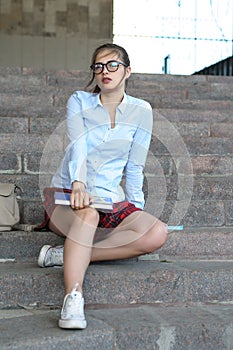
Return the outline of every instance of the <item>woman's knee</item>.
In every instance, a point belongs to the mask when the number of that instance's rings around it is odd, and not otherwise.
[[[93,239],[96,229],[98,225],[99,215],[97,211],[95,209],[91,208],[85,208],[78,210],[74,210],[74,216],[66,237],[75,242],[84,245],[88,245],[92,244]]]
[[[160,248],[166,243],[168,234],[168,230],[167,225],[162,222],[158,220],[154,226],[143,236],[141,241],[140,243],[144,253],[151,253]]]
[[[86,223],[87,224],[94,225],[92,226],[97,226],[99,221],[99,215],[98,211],[93,208],[83,208],[85,209],[75,210],[74,211],[75,215],[76,213],[76,218],[78,221],[80,220]]]

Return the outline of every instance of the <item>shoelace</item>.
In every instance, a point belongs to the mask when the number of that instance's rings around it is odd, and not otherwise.
[[[82,298],[81,293],[77,291],[78,283],[77,283],[72,290],[70,294],[70,298],[68,300],[68,307],[71,307],[72,310],[75,314],[78,310],[78,312],[82,317],[83,313],[82,302]],[[73,306],[75,309],[73,311]]]
[[[56,246],[58,247],[51,248],[51,256],[57,258],[55,257],[60,257],[62,253],[63,256],[63,246]]]

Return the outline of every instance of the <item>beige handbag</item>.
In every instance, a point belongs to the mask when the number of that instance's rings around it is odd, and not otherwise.
[[[19,187],[14,184],[8,183],[0,183],[0,231],[8,231],[12,229],[15,224],[19,223],[20,218],[18,202],[17,203],[16,190]]]

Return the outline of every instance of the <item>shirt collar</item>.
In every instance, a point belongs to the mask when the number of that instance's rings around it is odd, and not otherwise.
[[[122,114],[124,113],[127,107],[128,101],[128,97],[126,93],[125,92],[121,103],[119,104],[118,109]]]
[[[100,93],[96,93],[94,97],[93,103],[93,107],[96,108],[98,106],[102,106],[102,104],[100,98]]]
[[[124,113],[127,107],[128,101],[128,95],[125,93],[124,93],[122,101],[118,106],[117,109],[122,113]],[[98,106],[103,106],[101,101],[100,98],[100,93],[97,93],[94,98],[93,105],[94,109],[95,108]]]

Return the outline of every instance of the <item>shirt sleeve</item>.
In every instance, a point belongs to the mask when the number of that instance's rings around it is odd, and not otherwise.
[[[72,184],[75,180],[80,181],[86,184],[86,161],[87,151],[86,136],[83,117],[82,112],[82,102],[79,97],[78,92],[75,92],[69,99],[67,103],[66,113],[67,127],[67,135],[70,142],[67,148],[68,156],[68,165],[70,180]]]
[[[132,203],[137,207],[143,209],[144,207],[144,195],[142,189],[144,177],[143,172],[150,144],[151,138],[153,118],[152,109],[148,109],[143,117],[143,122],[137,129],[135,133],[129,155],[128,161],[125,168],[126,182],[125,189],[126,187],[126,200]]]
[[[70,142],[72,142],[78,139],[80,135],[84,132],[84,127],[82,115],[82,101],[80,97],[78,92],[75,92],[68,100],[66,108],[66,115],[67,131],[67,135]]]

